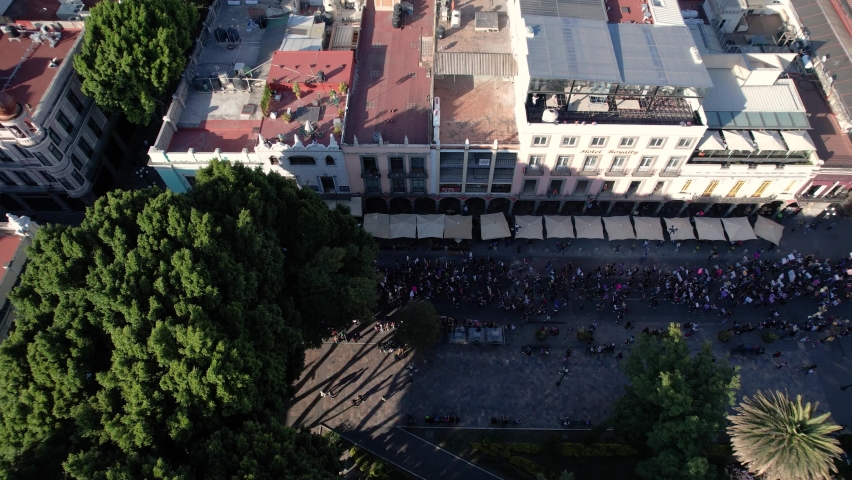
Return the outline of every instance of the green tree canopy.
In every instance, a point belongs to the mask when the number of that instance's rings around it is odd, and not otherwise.
[[[798,395],[794,403],[786,395],[778,391],[767,394],[759,391],[751,398],[745,397],[742,403],[734,409],[739,413],[728,417],[732,425],[727,428],[731,438],[735,456],[754,473],[768,478],[791,479],[831,479],[831,472],[838,472],[833,462],[843,452],[837,439],[827,436],[843,428],[827,421],[831,413],[815,414],[818,404],[807,403],[803,405],[802,396]]]
[[[647,445],[655,453],[655,457],[639,465],[637,472],[644,477],[660,480],[669,479],[713,479],[714,470],[703,456],[702,449],[712,443],[724,428],[726,409],[733,404],[735,391],[739,388],[739,376],[736,369],[723,360],[715,361],[708,341],[695,356],[690,354],[688,346],[678,326],[674,323],[670,325],[668,337],[659,341],[650,335],[642,335],[622,366],[629,379],[625,394],[615,402],[615,429],[633,442]]]
[[[433,345],[440,339],[441,333],[441,327],[439,315],[431,302],[425,301],[415,301],[410,303],[396,314],[394,318],[398,324],[397,335],[401,341],[410,345],[414,348],[425,348]]]
[[[156,104],[171,84],[177,80],[183,72],[186,64],[186,52],[192,45],[191,33],[195,30],[198,19],[197,8],[183,0],[124,0],[100,2],[91,9],[91,16],[86,22],[83,41],[80,51],[74,58],[74,67],[81,77],[83,93],[94,98],[96,103],[107,110],[123,112],[131,122],[147,125],[155,111]]]
[[[282,432],[274,423],[284,418],[285,404],[303,367],[305,346],[316,344],[334,328],[344,328],[354,318],[369,318],[375,299],[374,243],[342,206],[332,211],[310,190],[302,190],[288,179],[214,161],[211,166],[198,172],[196,188],[183,196],[157,190],[110,193],[89,209],[80,227],[47,225],[39,231],[30,250],[28,267],[12,297],[18,313],[16,326],[0,350],[0,478],[56,478],[62,469],[75,478],[203,478],[207,469],[220,469],[206,453],[218,445],[238,444],[241,438],[267,437],[266,443],[294,444],[281,454],[315,456],[316,442]],[[329,464],[320,458],[285,458],[281,464],[312,466]],[[257,462],[272,470],[279,463],[267,463],[268,453],[258,446],[257,457],[235,466]]]

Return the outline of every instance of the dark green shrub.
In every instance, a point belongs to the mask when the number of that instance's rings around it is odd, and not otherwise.
[[[721,342],[727,342],[729,341],[731,337],[731,333],[726,330],[722,330],[724,331],[720,331],[717,335],[718,340]]]

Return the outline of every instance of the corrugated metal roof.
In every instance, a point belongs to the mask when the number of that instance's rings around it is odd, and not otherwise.
[[[533,15],[566,18],[577,18],[602,20],[606,21],[607,17],[603,4],[600,0],[520,0],[520,8],[522,16]]]
[[[625,23],[608,25],[623,83],[634,85],[668,86],[679,87],[710,87],[714,85],[703,63],[696,62],[690,48],[695,48],[690,30],[684,26],[667,26],[643,24],[629,24]]]
[[[512,77],[517,75],[517,65],[512,54],[473,53],[459,52],[438,52],[435,64],[435,75],[463,75],[486,76],[499,76]]]
[[[703,101],[705,110],[716,111],[788,112],[804,112],[805,108],[792,81],[788,79],[778,79],[774,85],[766,86],[740,86],[732,69],[723,69],[711,68],[707,71],[713,83],[713,87]]]
[[[530,76],[546,78],[614,82],[619,82],[621,78],[612,43],[605,21],[579,18],[560,18],[549,16],[524,15],[524,20],[527,26],[533,28],[534,36],[527,39],[528,54],[527,58]]]
[[[348,50],[353,48],[353,41],[355,33],[355,28],[353,25],[335,24],[332,29],[332,33],[330,39],[329,50]]]

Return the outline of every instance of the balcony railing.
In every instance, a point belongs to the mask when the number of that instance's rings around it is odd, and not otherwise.
[[[632,172],[632,176],[635,177],[649,177],[653,176],[656,172],[656,170],[650,169],[646,169],[642,170],[636,170]]]
[[[640,110],[628,109],[618,110],[616,97],[608,97],[605,111],[578,111],[566,110],[563,106],[558,109],[557,123],[591,122],[610,124],[623,124],[674,125],[690,123],[697,125],[701,125],[701,118],[693,109],[688,101],[680,98],[666,97],[644,98],[640,99]],[[526,104],[527,119],[528,123],[542,123],[542,117],[545,107]]]
[[[600,169],[592,168],[584,168],[578,172],[578,175],[583,176],[596,176],[600,175],[601,171]]]
[[[513,171],[506,173],[502,173],[496,170],[493,177],[493,181],[512,181],[514,177],[514,173]]]
[[[524,168],[524,176],[544,176],[544,168],[539,165],[529,165]]]
[[[378,169],[371,169],[369,170],[365,170],[361,172],[361,178],[381,178],[381,174]]]
[[[660,178],[661,177],[676,177],[680,176],[680,169],[665,169],[659,173]]]
[[[629,173],[626,170],[622,169],[618,170],[610,170],[605,173],[605,176],[618,176],[620,177],[625,176]]]
[[[572,175],[572,171],[570,168],[566,167],[561,167],[557,166],[557,167],[553,169],[552,168],[550,173],[551,175],[552,176],[570,176]]]

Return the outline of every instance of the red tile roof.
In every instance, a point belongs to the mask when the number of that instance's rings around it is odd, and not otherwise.
[[[630,23],[631,21],[637,23],[644,23],[645,19],[642,8],[643,3],[647,5],[647,0],[607,0],[605,4],[607,11],[608,23]],[[654,23],[652,18],[649,23]]]
[[[61,41],[53,48],[46,42],[36,46],[27,60],[21,61],[25,54],[33,42],[29,38],[29,34],[22,32],[21,41],[10,41],[5,34],[0,35],[0,77],[10,77],[20,62],[21,65],[10,82],[5,92],[13,96],[18,103],[22,105],[30,104],[34,112],[39,108],[39,104],[59,69],[48,67],[50,61],[53,57],[60,59],[60,67],[62,62],[71,61],[68,55],[78,37],[82,34],[82,30],[63,29]],[[3,78],[0,82],[0,90],[6,83],[7,79]]]
[[[260,127],[262,121],[242,120],[209,120],[201,123],[200,128],[180,128],[174,135],[167,150],[184,152],[191,148],[200,153],[205,152],[211,152],[218,148],[223,152],[239,152],[246,147],[251,153],[257,141],[257,137],[253,130]]]
[[[295,82],[304,83],[308,80],[314,80],[318,72],[322,71],[327,79],[323,86],[314,81],[309,84],[328,89],[337,89],[340,82],[345,82],[347,86],[351,85],[353,73],[354,55],[352,51],[275,51],[272,57],[268,78],[268,83],[274,88],[286,85],[288,89]]]
[[[0,280],[1,282],[7,273],[7,269],[2,267],[10,264],[14,258],[17,251],[22,241],[22,237],[15,235],[0,235]]]
[[[391,24],[392,11],[376,12],[371,1],[363,13],[358,53],[358,82],[351,92],[348,121],[346,132],[346,143],[353,143],[353,137],[357,135],[359,143],[371,143],[375,132],[380,133],[386,142],[402,144],[407,135],[410,144],[428,144],[429,114],[431,109],[430,82],[426,69],[420,66],[420,36],[432,37],[434,17],[434,0],[415,1],[415,14],[403,16],[402,28],[393,28]]]

